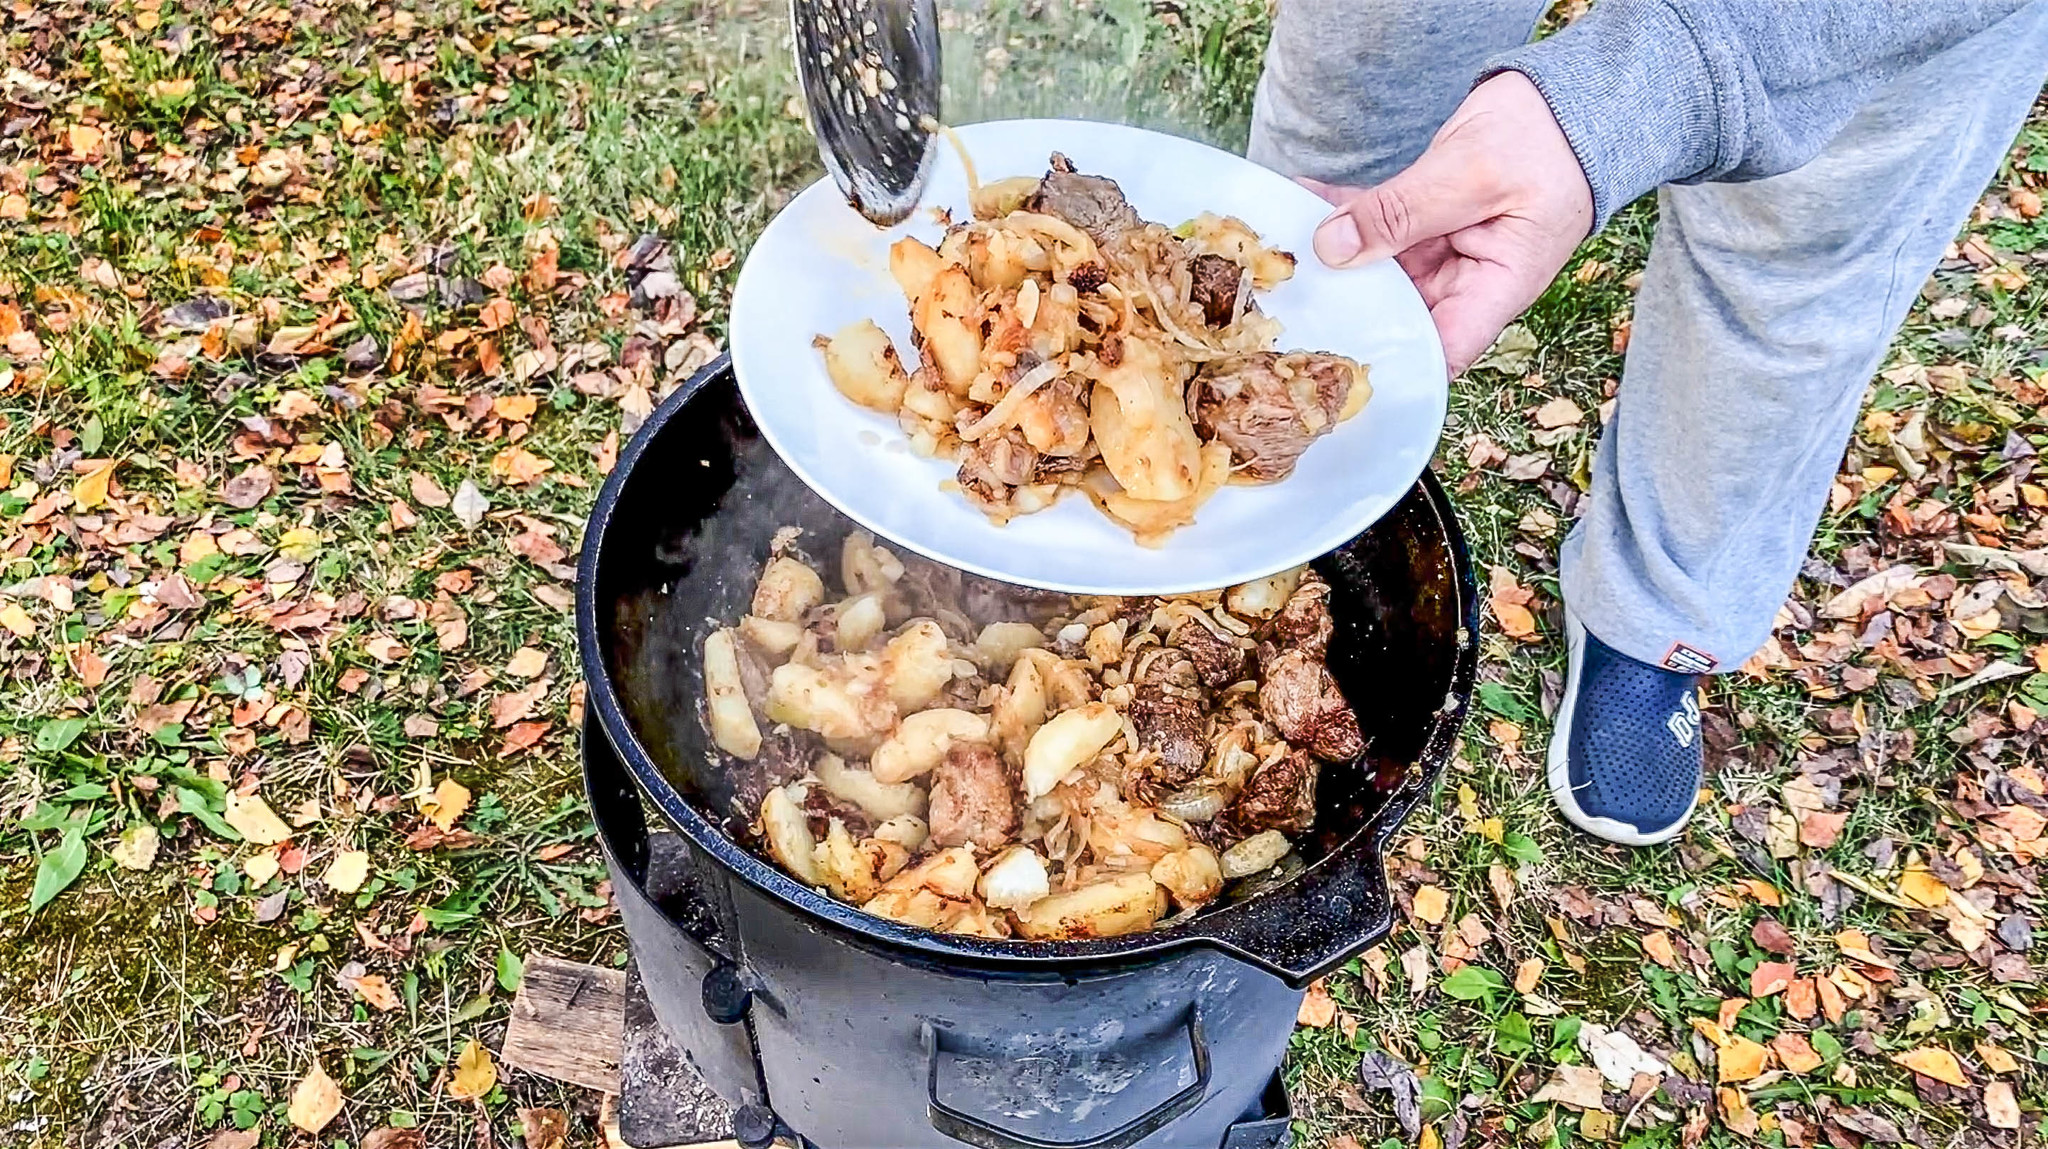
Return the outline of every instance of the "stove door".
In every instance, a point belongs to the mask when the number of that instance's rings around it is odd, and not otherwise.
[[[1076,980],[1030,980],[911,965],[851,944],[780,912],[752,913],[753,890],[734,888],[746,967],[757,988],[750,1013],[769,1104],[789,1127],[822,1149],[1054,1149],[1207,1149],[1221,1145],[1231,1125],[1261,1106],[1261,1095],[1284,1054],[1301,995],[1270,975],[1213,951],[1184,952],[1158,964]]]

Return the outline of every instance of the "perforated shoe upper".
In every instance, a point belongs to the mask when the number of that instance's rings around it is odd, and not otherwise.
[[[1562,763],[1554,745],[1551,778],[1552,790],[1570,820],[1600,837],[1637,846],[1675,837],[1691,812],[1704,776],[1697,678],[1630,659],[1573,622],[1573,655],[1557,732],[1564,737]]]

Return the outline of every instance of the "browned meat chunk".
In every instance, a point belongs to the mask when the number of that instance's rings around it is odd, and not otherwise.
[[[1073,286],[1077,293],[1085,295],[1096,291],[1108,280],[1107,270],[1097,263],[1089,262],[1074,268],[1068,275],[1068,283]]]
[[[1248,670],[1248,652],[1198,622],[1185,621],[1169,637],[1170,645],[1186,653],[1192,661],[1203,684],[1213,689],[1224,687],[1245,677]]]
[[[1297,750],[1253,773],[1236,801],[1219,818],[1233,836],[1242,837],[1270,829],[1291,833],[1305,832],[1312,827],[1315,819],[1315,791],[1319,766],[1306,751]]]
[[[1202,309],[1205,322],[1212,327],[1226,327],[1235,315],[1239,291],[1243,281],[1244,269],[1236,262],[1226,257],[1212,254],[1202,254],[1194,257],[1189,266],[1191,277],[1190,302]]]
[[[1261,657],[1263,677],[1259,693],[1261,710],[1290,744],[1305,748],[1327,760],[1344,760],[1355,756],[1363,750],[1363,738],[1354,714],[1323,662],[1297,649]]]
[[[814,835],[822,839],[828,830],[830,821],[836,819],[842,822],[855,839],[871,836],[875,825],[874,820],[860,807],[831,795],[820,786],[810,786],[806,792],[803,807]]]
[[[724,776],[732,790],[730,808],[722,823],[728,834],[745,839],[751,835],[747,828],[757,816],[768,790],[794,781],[807,772],[813,751],[798,733],[786,728],[766,728],[761,748],[752,762],[726,757]]]
[[[1185,652],[1168,647],[1142,655],[1134,671],[1135,695],[1127,711],[1139,735],[1141,747],[1158,755],[1151,772],[1154,779],[1167,786],[1179,785],[1199,774],[1205,762],[1205,695],[1195,661]]]
[[[1205,436],[1229,445],[1240,472],[1256,481],[1272,481],[1286,477],[1312,441],[1331,430],[1343,408],[1356,374],[1352,363],[1339,357],[1312,353],[1257,353],[1214,360],[1203,368],[1191,388],[1195,421]]]
[[[936,770],[929,798],[929,824],[932,841],[943,848],[971,844],[986,849],[1007,841],[1017,828],[1018,816],[1014,784],[1002,760],[992,748],[978,744],[956,743]]]
[[[1031,448],[1018,429],[1013,428],[1001,435],[984,439],[969,445],[963,454],[957,478],[963,488],[974,490],[987,487],[996,491],[998,500],[1008,494],[1006,488],[1022,485],[1030,480],[1037,458],[1037,452]]]
[[[1135,209],[1128,203],[1116,182],[1108,178],[1078,174],[1065,156],[1054,152],[1049,169],[1027,206],[1029,210],[1057,216],[1085,232],[1100,245],[1107,245],[1126,232],[1143,226],[1143,221]]]
[[[1269,634],[1272,642],[1284,649],[1298,650],[1319,661],[1326,659],[1328,644],[1334,627],[1327,607],[1331,588],[1314,571],[1306,572],[1285,606],[1272,622]]]

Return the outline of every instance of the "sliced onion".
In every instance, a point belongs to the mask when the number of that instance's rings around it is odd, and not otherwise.
[[[1158,808],[1164,813],[1185,822],[1194,823],[1211,821],[1227,805],[1222,791],[1208,787],[1191,787],[1167,794],[1158,802]]]
[[[958,432],[961,438],[968,441],[975,441],[1004,430],[1017,421],[1019,407],[1036,391],[1058,376],[1060,368],[1056,361],[1048,361],[1033,368],[1018,380],[987,413]]]

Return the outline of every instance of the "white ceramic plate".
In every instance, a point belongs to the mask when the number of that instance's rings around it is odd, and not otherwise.
[[[940,562],[1000,580],[1071,593],[1163,594],[1223,587],[1270,574],[1330,552],[1371,525],[1399,501],[1427,466],[1443,429],[1447,400],[1446,363],[1426,307],[1406,274],[1392,261],[1340,271],[1323,266],[1309,250],[1313,230],[1329,209],[1315,194],[1242,157],[1177,137],[1119,125],[1083,121],[1013,120],[957,128],[983,180],[1042,173],[1053,150],[1067,154],[1081,172],[1114,178],[1143,218],[1174,226],[1206,210],[1243,219],[1269,243],[1298,255],[1294,278],[1258,298],[1259,306],[1284,324],[1278,349],[1336,352],[1369,364],[1373,395],[1363,412],[1312,443],[1289,478],[1267,485],[1226,485],[1159,548],[1142,547],[1075,490],[1046,510],[994,526],[957,491],[942,489],[955,466],[913,455],[894,418],[858,408],[837,393],[811,340],[867,316],[887,331],[905,361],[915,364],[906,302],[888,272],[887,248],[906,233],[936,245],[944,232],[929,208],[950,208],[955,219],[968,220],[965,174],[956,154],[943,143],[919,210],[896,228],[879,230],[851,210],[828,179],[801,192],[765,229],[742,268],[731,305],[730,344],[739,386],[756,421],[781,458],[824,498],[880,536]]]

